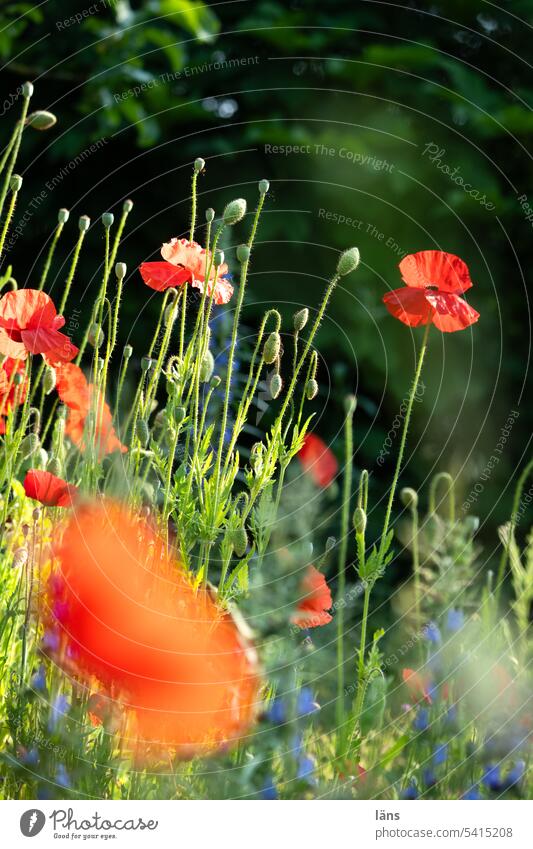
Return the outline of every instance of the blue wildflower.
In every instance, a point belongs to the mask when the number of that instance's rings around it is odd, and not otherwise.
[[[463,611],[453,608],[448,611],[446,622],[446,627],[448,631],[453,632],[457,632],[463,627],[465,619]]]
[[[287,716],[285,703],[281,698],[277,697],[271,703],[265,714],[267,720],[275,724],[283,724],[286,720]]]
[[[55,652],[59,649],[60,641],[59,634],[55,631],[48,629],[44,633],[42,641],[42,648],[51,652]]]
[[[42,664],[39,669],[33,676],[31,680],[31,687],[36,691],[46,691],[46,675],[45,668]]]
[[[423,772],[423,780],[426,787],[431,788],[437,783],[437,779],[434,771],[430,768],[426,768]]]
[[[67,772],[65,767],[63,764],[59,764],[55,774],[55,779],[56,783],[65,788],[69,788],[71,785],[70,779]]]
[[[25,751],[20,755],[19,759],[22,764],[29,766],[36,766],[39,762],[39,754],[37,748],[34,747],[29,750]]]
[[[503,784],[504,788],[508,789],[514,786],[519,783],[522,779],[525,773],[526,766],[524,760],[519,760],[511,770],[507,774],[504,779]]]
[[[437,644],[441,644],[441,634],[439,629],[437,625],[433,622],[429,622],[423,629],[423,635],[430,643]]]
[[[500,776],[500,769],[498,765],[489,764],[485,770],[481,781],[491,790],[496,792],[502,788],[502,784]]]
[[[320,708],[313,695],[312,690],[308,687],[303,687],[298,694],[297,705],[297,713],[299,717],[307,716],[319,710]]]
[[[447,758],[448,754],[448,744],[441,744],[435,747],[433,755],[433,764],[436,766],[441,764],[445,762]]]
[[[65,696],[63,695],[59,695],[54,700],[51,707],[51,712],[48,724],[48,729],[50,732],[54,731],[62,716],[66,715],[70,706]]]
[[[401,796],[402,798],[408,800],[414,800],[418,798],[418,791],[415,783],[412,782],[402,791]]]
[[[310,755],[304,755],[299,759],[297,773],[297,778],[313,783],[316,781],[314,774],[316,766],[315,760]]]
[[[428,710],[424,708],[420,708],[417,712],[417,714],[413,722],[413,728],[418,731],[425,731],[429,726],[429,714]]]
[[[276,786],[275,785],[272,776],[266,778],[260,793],[261,798],[265,800],[277,800],[279,797]]]
[[[474,785],[460,797],[463,800],[480,800],[483,798],[481,794],[477,785]]]

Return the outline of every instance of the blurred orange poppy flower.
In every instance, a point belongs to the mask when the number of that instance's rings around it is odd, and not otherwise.
[[[432,704],[432,700],[426,683],[421,675],[413,669],[407,668],[402,669],[402,678],[412,698],[416,700],[424,699],[428,704]]]
[[[110,408],[94,385],[88,382],[82,370],[76,364],[69,363],[56,368],[57,379],[56,388],[61,401],[70,409],[66,422],[65,433],[80,450],[85,450],[84,434],[87,415],[91,409],[98,412],[98,422],[96,440],[101,456],[116,451],[123,453],[129,450],[119,440],[113,426],[113,418]]]
[[[298,458],[302,465],[305,472],[309,474],[317,486],[325,488],[331,484],[337,474],[338,468],[338,463],[334,455],[323,440],[312,432],[305,436],[303,445],[298,454]]]
[[[118,503],[105,501],[77,506],[55,547],[56,567],[49,580],[48,617],[59,636],[59,662],[69,671],[90,683],[95,677],[108,692],[119,693],[125,707],[135,718],[139,740],[147,744],[171,746],[184,758],[210,749],[243,735],[254,717],[260,681],[255,650],[228,612],[221,610],[207,592],[195,591],[179,564],[175,562],[151,527]]]
[[[302,582],[303,597],[298,604],[297,609],[291,620],[294,624],[303,629],[325,625],[332,621],[332,616],[327,612],[332,606],[332,595],[324,576],[313,566],[309,566]]]
[[[52,300],[45,292],[31,289],[22,289],[6,293],[0,300],[0,353],[14,359],[25,360],[28,354],[42,354],[49,363],[70,362],[79,350],[73,345],[68,336],[59,331],[65,322],[64,317],[58,315]]]
[[[173,238],[169,243],[162,244],[161,252],[164,261],[142,263],[139,270],[144,281],[149,287],[159,291],[189,283],[204,293],[206,269],[211,264],[211,254],[195,242],[182,239]],[[209,276],[207,288],[207,294],[211,296],[213,283],[217,274],[214,296],[214,301],[217,305],[228,303],[233,293],[233,287],[226,278],[228,267],[226,263],[220,264],[217,272],[213,263]]]
[[[20,360],[16,360],[8,357],[2,364],[0,368],[0,433],[5,433],[5,424],[4,419],[13,407],[23,403],[26,397],[28,382],[25,371],[25,364]],[[15,383],[15,377],[20,375],[22,382]]]

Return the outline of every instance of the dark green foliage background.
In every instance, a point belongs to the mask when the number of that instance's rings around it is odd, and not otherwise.
[[[4,2],[0,10],[0,57],[2,61],[1,136],[5,140],[19,108],[10,97],[25,78],[35,82],[34,106],[53,110],[60,122],[50,133],[26,133],[22,162],[25,183],[18,209],[19,217],[42,190],[42,201],[7,259],[14,262],[19,283],[36,284],[39,257],[61,205],[72,209],[71,238],[78,213],[98,216],[131,195],[136,204],[122,255],[130,269],[156,255],[162,241],[187,231],[190,162],[200,154],[208,162],[199,204],[220,210],[227,197],[243,195],[253,202],[257,178],[267,177],[273,185],[255,252],[245,324],[252,327],[266,305],[281,301],[289,321],[295,304],[317,305],[339,250],[357,243],[363,260],[358,273],[343,281],[318,339],[321,357],[317,431],[343,456],[339,434],[344,394],[354,390],[361,400],[356,418],[357,464],[374,470],[372,497],[381,497],[397,444],[381,470],[375,461],[410,383],[419,335],[390,318],[381,304],[382,293],[401,284],[397,268],[400,254],[433,247],[457,253],[468,263],[475,285],[468,298],[482,315],[474,330],[448,336],[433,332],[424,380],[426,390],[411,432],[404,483],[423,487],[432,473],[448,467],[460,480],[459,504],[480,479],[512,409],[521,413],[471,512],[481,514],[488,560],[496,544],[495,526],[508,516],[511,486],[530,446],[531,412],[527,387],[531,334],[527,284],[532,261],[532,230],[517,198],[525,193],[532,204],[530,143],[533,127],[531,108],[531,0],[495,3],[472,0],[437,2],[273,2],[244,0],[210,5],[176,0],[95,3],[49,0],[41,4]],[[137,357],[146,343],[146,311],[155,316],[159,305],[134,274],[129,281],[125,306]],[[92,250],[86,257],[76,283],[82,320],[91,300],[82,296],[98,272],[96,257],[103,244],[99,227],[91,230]],[[469,196],[423,152],[429,143],[445,151],[439,158],[495,206],[491,211]],[[45,184],[94,143],[106,139],[50,191]],[[267,152],[265,145],[310,145],[310,152],[287,156]],[[339,153],[343,148],[388,164],[379,168],[349,161]],[[362,221],[359,229],[325,220],[321,208]],[[215,63],[248,58],[250,63],[219,68]],[[81,24],[64,25],[69,16],[87,12]],[[58,265],[54,285],[60,287],[66,271]],[[334,150],[332,155],[317,154],[315,144]],[[123,96],[133,86],[145,86],[138,95]],[[227,257],[234,264],[233,244],[227,240]]]

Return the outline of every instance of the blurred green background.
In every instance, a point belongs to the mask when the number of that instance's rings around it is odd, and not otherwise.
[[[287,319],[301,303],[315,308],[341,249],[357,244],[363,260],[357,273],[343,280],[319,335],[321,387],[315,429],[343,457],[339,431],[345,393],[356,392],[360,400],[356,421],[357,466],[371,468],[374,499],[382,497],[398,442],[381,468],[375,463],[411,381],[419,335],[390,318],[380,301],[385,291],[402,285],[396,265],[404,254],[433,247],[457,253],[468,263],[475,286],[467,296],[482,316],[474,328],[453,335],[431,334],[423,400],[416,408],[403,482],[421,488],[436,471],[448,469],[458,476],[460,505],[481,480],[469,513],[481,515],[486,559],[490,561],[496,542],[495,526],[508,516],[512,483],[529,452],[532,420],[528,374],[531,340],[528,277],[532,261],[532,225],[526,204],[533,204],[529,144],[533,129],[530,53],[533,0],[516,0],[501,7],[478,0],[393,4],[371,0],[278,2],[245,0],[207,5],[190,0],[19,3],[7,1],[0,10],[0,54],[3,65],[0,105],[3,141],[17,115],[16,89],[25,78],[35,82],[34,108],[51,109],[60,119],[52,131],[26,133],[21,166],[25,180],[18,216],[41,192],[38,214],[32,214],[7,261],[14,262],[19,283],[33,284],[59,206],[71,208],[70,236],[75,239],[77,215],[87,212],[94,220],[129,196],[136,202],[121,257],[132,270],[143,260],[156,259],[161,242],[186,233],[191,162],[199,155],[208,163],[200,184],[200,205],[220,210],[229,198],[242,195],[255,204],[257,179],[267,177],[272,188],[260,228],[244,321],[252,329],[265,306],[280,301]],[[155,318],[159,305],[133,273],[124,304],[132,343],[139,358],[146,343],[146,311]],[[90,233],[91,247],[81,267],[72,304],[87,314],[103,239],[97,222]],[[487,477],[485,469],[512,411],[517,411],[498,463]],[[225,247],[230,266],[243,231],[229,234]],[[61,287],[66,271],[58,262],[53,286]]]

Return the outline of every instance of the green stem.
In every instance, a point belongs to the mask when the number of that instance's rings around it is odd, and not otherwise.
[[[517,516],[523,489],[526,481],[528,477],[533,470],[533,458],[525,467],[518,480],[514,495],[509,532],[509,543],[513,539],[517,523]],[[502,551],[501,557],[497,574],[497,579],[495,591],[496,603],[499,600],[501,589],[505,576],[508,560],[508,545],[504,545]]]
[[[13,191],[10,200],[4,224],[0,238],[0,258],[3,251],[5,241],[9,227],[14,211],[17,199],[18,192]]]
[[[343,497],[341,519],[341,536],[338,553],[337,636],[337,693],[336,716],[338,730],[341,737],[345,719],[344,672],[344,599],[346,584],[346,564],[348,544],[350,504],[352,491],[353,461],[353,409],[351,404],[345,418],[344,432],[345,436],[345,462],[343,488]]]
[[[52,240],[47,256],[41,277],[38,289],[43,290],[45,284],[48,276],[49,271],[56,247],[64,227],[64,222],[58,222]]]
[[[389,526],[392,508],[401,469],[406,442],[414,401],[420,378],[427,346],[430,326],[429,321],[426,326],[416,368],[415,375],[409,395],[408,403],[401,438],[397,461],[386,510],[385,519],[380,542],[379,554],[381,558],[384,552]]]
[[[12,151],[0,195],[0,218],[2,214],[5,200],[9,187],[10,181],[19,152],[23,132],[31,95],[29,96],[24,96],[22,110],[20,119],[15,129],[14,140],[12,146]],[[4,162],[3,160],[2,167]]]

